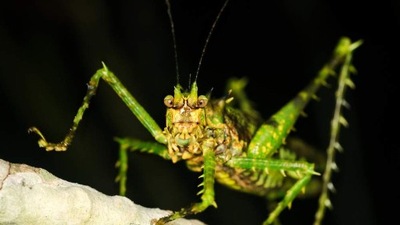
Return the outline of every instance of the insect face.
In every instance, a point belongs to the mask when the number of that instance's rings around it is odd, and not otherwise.
[[[173,163],[181,159],[190,159],[194,157],[200,157],[202,154],[198,140],[203,137],[203,130],[206,125],[205,108],[207,104],[207,98],[203,95],[198,96],[198,90],[196,82],[194,82],[189,92],[182,92],[179,84],[174,89],[174,96],[170,95],[165,97],[164,102],[167,107],[166,120],[166,127],[164,131],[168,141],[168,151]]]

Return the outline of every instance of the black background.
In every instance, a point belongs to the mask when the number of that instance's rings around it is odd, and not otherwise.
[[[170,94],[177,81],[170,25],[164,0],[104,1],[36,1],[20,0],[3,3],[0,9],[0,87],[2,124],[0,158],[14,163],[24,163],[43,168],[64,179],[91,186],[109,195],[118,194],[118,188],[115,179],[118,144],[112,140],[116,136],[130,136],[148,140],[153,139],[105,83],[101,84],[67,153],[47,152],[37,147],[37,136],[26,133],[29,126],[38,126],[50,141],[62,140],[67,131],[86,91],[86,84],[103,60],[160,125],[164,126],[165,109],[162,101],[165,95]],[[351,126],[342,131],[342,144],[345,152],[336,155],[340,172],[333,177],[337,192],[331,196],[334,210],[327,213],[325,224],[386,224],[395,219],[394,209],[399,199],[399,191],[395,184],[399,170],[399,148],[396,139],[398,133],[396,99],[399,53],[400,1],[367,2],[363,1],[271,1],[267,2],[231,0],[213,33],[200,70],[198,81],[200,92],[206,93],[213,88],[213,96],[223,96],[225,80],[233,76],[246,76],[250,79],[246,92],[266,118],[296,94],[328,59],[339,38],[344,35],[354,40],[363,39],[364,43],[354,54],[354,64],[359,73],[352,78],[357,88],[346,93],[352,108],[344,113]],[[177,209],[197,200],[198,175],[187,170],[182,163],[173,164],[151,155],[135,154],[130,161],[128,197],[143,206]],[[180,1],[171,1],[176,32],[181,84],[187,86],[190,74],[194,77],[205,40],[224,1]],[[210,224],[260,224],[268,216],[263,199],[239,193],[217,185],[216,194],[218,209],[210,208],[196,217]],[[334,88],[320,91],[321,102],[312,102],[307,109],[308,117],[299,120],[296,134],[320,149],[324,149],[328,142],[330,117],[332,112]],[[316,206],[316,199],[295,201],[291,210],[282,212],[282,224],[311,224]]]

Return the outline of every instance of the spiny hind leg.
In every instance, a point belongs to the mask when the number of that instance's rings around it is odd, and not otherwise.
[[[120,195],[124,196],[126,193],[127,174],[128,168],[128,151],[136,151],[148,153],[157,155],[163,158],[169,160],[170,158],[166,146],[156,142],[147,142],[135,139],[125,138],[114,138],[120,145],[118,162],[115,164],[118,169],[118,174],[116,178],[116,182],[118,182],[120,187]]]

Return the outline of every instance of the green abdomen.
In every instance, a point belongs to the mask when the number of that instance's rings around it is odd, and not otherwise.
[[[265,197],[271,199],[282,197],[288,189],[284,187],[289,187],[292,182],[291,179],[283,179],[282,175],[278,173],[274,174],[267,174],[263,171],[259,170],[249,170],[237,169],[222,165],[217,165],[215,177],[218,182],[232,189],[247,193]],[[274,177],[277,179],[270,179]]]

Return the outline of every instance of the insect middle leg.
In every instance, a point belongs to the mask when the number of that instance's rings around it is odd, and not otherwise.
[[[118,174],[116,178],[116,182],[118,182],[120,191],[119,192],[120,195],[125,196],[126,192],[127,183],[128,161],[128,152],[132,151],[136,151],[153,154],[157,155],[167,160],[171,160],[167,150],[166,146],[156,142],[150,142],[129,138],[114,138],[120,145],[118,162],[115,164],[118,169]]]

